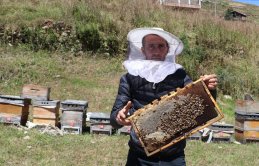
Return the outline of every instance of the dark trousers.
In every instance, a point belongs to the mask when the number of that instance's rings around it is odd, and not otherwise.
[[[158,155],[149,157],[142,155],[137,154],[136,152],[130,149],[128,154],[126,166],[186,166],[185,157],[184,152],[168,157],[161,157]]]

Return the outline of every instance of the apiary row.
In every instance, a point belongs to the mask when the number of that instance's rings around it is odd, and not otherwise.
[[[48,88],[36,85],[24,85],[21,96],[0,95],[0,122],[7,123],[25,125],[29,118],[29,111],[31,107],[31,119],[34,124],[48,124],[60,127],[64,132],[80,134],[85,130],[89,130],[90,133],[102,133],[111,135],[114,131],[110,124],[110,115],[102,112],[87,112],[88,102],[80,100],[66,100],[61,102],[58,100],[50,100],[50,88]],[[244,100],[239,100],[236,102],[235,119],[235,126],[226,124],[215,123],[208,127],[213,131],[212,141],[225,141],[230,142],[231,134],[235,133],[235,139],[244,143],[246,142],[259,141],[259,103],[254,101]],[[204,101],[198,98],[196,102],[197,97],[190,100],[194,102],[191,106],[197,106],[198,110],[202,110],[200,102]],[[129,134],[131,128],[127,127],[124,127],[118,130],[118,134]],[[202,137],[202,133],[196,132],[188,138],[191,139],[196,139],[200,140]],[[196,116],[193,112],[185,109],[179,112],[185,112],[189,115]],[[169,129],[168,125],[174,125],[167,123],[162,123],[161,128]],[[183,103],[189,96],[188,95],[180,100],[188,109],[188,104]],[[174,118],[173,116],[167,115],[160,121],[162,122],[168,117]],[[183,125],[188,125],[188,123],[182,121]],[[172,122],[176,120],[168,119]],[[177,105],[173,103],[175,108]],[[186,120],[186,117],[181,119]],[[198,113],[201,113],[196,111],[198,117]],[[202,111],[201,114],[205,114]]]
[[[27,121],[30,120],[36,125],[50,125],[59,127],[64,133],[80,134],[84,131],[88,131],[91,133],[100,133],[112,135],[113,130],[110,124],[110,115],[105,113],[99,112],[87,112],[88,105],[88,101],[78,100],[67,100],[63,101],[55,100],[50,100],[50,88],[37,85],[30,84],[24,86],[22,90],[21,96],[4,95],[0,95],[0,123],[21,125],[25,126]],[[119,130],[118,129],[118,134],[129,134],[130,129],[127,127],[125,127]]]
[[[30,99],[17,96],[0,95],[0,122],[25,125],[28,119],[30,105],[32,105],[32,122],[36,124],[50,124],[54,126],[60,126],[63,131],[73,133],[81,134],[84,128],[90,127],[89,128],[90,133],[102,133],[111,135],[113,130],[110,124],[109,114],[98,112],[87,112],[88,105],[87,101],[71,100],[66,100],[61,102],[57,100],[48,101],[44,100],[35,100],[31,101]],[[208,127],[213,131],[211,141],[213,142],[222,141],[229,142],[233,133],[234,133],[235,139],[243,143],[248,142],[259,141],[259,115],[258,111],[259,105],[257,102],[245,101],[239,100],[236,105],[235,116],[235,125],[215,123]],[[129,134],[131,128],[126,126],[118,130],[118,134]],[[188,139],[201,140],[202,138],[202,133],[198,132],[189,137]]]
[[[28,121],[31,107],[31,118],[32,122],[39,125],[43,124],[55,126],[61,126],[61,129],[65,128],[69,126],[71,127],[75,127],[80,134],[85,124],[86,114],[88,104],[87,101],[71,100],[66,100],[61,102],[58,100],[35,100],[31,101],[30,99],[17,96],[5,95],[0,95],[0,122],[5,123],[16,124],[25,126],[27,121]]]
[[[17,96],[5,95],[0,95],[0,122],[3,123],[21,125],[25,126],[29,118],[29,108],[31,108],[32,120],[33,123],[39,125],[50,125],[59,127],[65,133],[81,134],[84,130],[85,131],[89,130],[90,133],[99,133],[111,135],[114,131],[110,123],[110,115],[106,113],[100,112],[87,112],[88,102],[79,100],[66,100],[61,102],[57,100],[48,101],[44,100],[35,100],[31,101],[30,99]],[[118,134],[129,134],[131,128],[127,127],[124,127],[118,130]]]
[[[66,100],[61,102],[58,100],[33,100],[17,96],[4,95],[0,95],[0,122],[5,123],[17,124],[25,126],[28,120],[29,116],[29,108],[31,108],[32,120],[33,123],[41,125],[42,124],[56,126],[60,127],[62,131],[69,133],[81,134],[88,127],[90,133],[101,133],[110,135],[113,133],[113,129],[110,123],[110,115],[106,113],[100,112],[87,112],[88,105],[87,101],[75,100]],[[131,128],[127,126],[118,129],[118,134],[129,134]],[[190,139],[194,138],[201,139],[201,134],[197,133],[190,137]]]

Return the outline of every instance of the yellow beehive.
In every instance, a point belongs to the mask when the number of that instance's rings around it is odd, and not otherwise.
[[[237,100],[236,104],[235,117],[235,139],[240,142],[244,143],[249,142],[258,142],[259,140],[259,103],[254,101],[248,100]]]
[[[25,125],[28,119],[29,111],[29,107],[30,101],[29,99],[25,99],[18,96],[2,95],[0,95],[0,122],[5,123],[9,123]]]
[[[60,101],[34,101],[33,104],[33,123],[40,124],[49,124],[53,126],[57,126],[58,124],[59,119],[59,115]]]

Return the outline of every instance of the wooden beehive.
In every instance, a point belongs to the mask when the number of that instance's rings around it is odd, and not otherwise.
[[[249,142],[258,142],[259,140],[259,103],[254,101],[242,100],[237,100],[236,104],[235,117],[235,139],[240,142],[244,143]]]
[[[132,116],[128,118],[131,122],[134,129],[148,157],[172,145],[202,129],[223,118],[222,112],[213,98],[210,93],[203,81],[200,79],[195,82],[188,85],[182,89],[177,89],[177,92],[173,92],[168,95],[162,96],[160,100],[156,100],[142,108],[136,111]]]
[[[234,126],[230,124],[221,123],[215,122],[217,123],[214,123],[210,126],[209,127],[212,132],[213,132],[212,141],[213,142],[231,142],[232,135],[234,134]]]
[[[187,137],[187,140],[201,140],[201,133],[200,132],[196,132]]]
[[[41,85],[27,84],[29,85],[24,85],[22,90],[21,97],[26,98],[28,98],[36,100],[49,100],[50,98],[50,89],[52,88],[48,87],[40,86]]]
[[[106,134],[111,135],[112,133],[112,127],[110,123],[110,114],[102,112],[90,112],[92,113],[87,115],[89,115],[90,125],[90,133],[92,134],[96,133],[94,134]]]
[[[90,133],[93,134],[104,134],[111,135],[112,133],[112,126],[110,124],[96,123],[95,124],[91,124],[90,129]]]
[[[240,142],[242,143],[253,142],[259,142],[259,131],[250,130],[246,130],[235,128],[235,139]]]
[[[62,102],[61,103],[61,108],[62,112],[61,121],[61,129],[66,133],[68,133],[81,134],[83,130],[86,126],[86,115],[88,104],[88,102],[87,101],[75,100],[66,100]]]
[[[58,126],[59,116],[60,101],[40,101],[37,100],[33,101],[33,123],[38,124],[49,124],[53,126]]]
[[[90,116],[88,117],[91,124],[100,123],[106,124],[110,124],[110,114],[102,112],[88,112],[90,113],[86,115]]]
[[[26,125],[26,123],[28,119],[29,111],[29,107],[30,101],[29,99],[25,99],[18,96],[2,95],[0,95],[0,122],[5,123],[17,124]]]

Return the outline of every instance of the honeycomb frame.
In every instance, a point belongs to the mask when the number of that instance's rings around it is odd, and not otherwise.
[[[204,82],[200,79],[190,84],[189,84],[183,88],[179,88],[175,91],[171,92],[167,95],[162,96],[161,98],[153,101],[149,104],[140,109],[137,110],[132,116],[128,117],[147,155],[150,156],[190,136],[199,130],[200,130],[223,118],[224,116],[222,112],[218,106]]]

